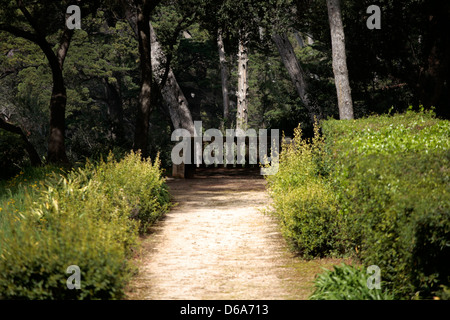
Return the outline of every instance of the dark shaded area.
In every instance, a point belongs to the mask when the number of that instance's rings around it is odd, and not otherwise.
[[[256,167],[239,167],[233,168],[231,167],[227,168],[221,167],[200,167],[195,169],[193,173],[192,178],[200,179],[209,178],[222,178],[229,177],[247,179],[263,179],[264,177],[260,172],[260,168]]]

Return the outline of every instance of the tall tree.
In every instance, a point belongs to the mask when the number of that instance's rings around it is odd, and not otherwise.
[[[174,129],[183,128],[194,134],[194,127],[192,118],[187,100],[180,87],[170,66],[170,61],[165,54],[161,45],[158,41],[156,33],[150,21],[149,21],[151,56],[151,67],[154,79],[156,83],[153,87],[159,89],[170,116]],[[138,38],[137,15],[132,11],[131,11],[129,6],[125,6],[125,12],[126,18]]]
[[[223,35],[223,31],[220,27],[217,32],[217,45],[218,49],[220,66],[221,74],[222,98],[223,104],[223,118],[221,126],[224,130],[225,126],[228,122],[229,112],[229,105],[228,82],[228,68],[225,49],[224,46]]]
[[[307,92],[307,88],[306,75],[297,58],[291,43],[286,33],[276,34],[272,36],[273,40],[277,47],[284,65],[286,68],[290,76],[292,82],[305,107],[306,107],[310,115],[311,123],[321,120],[323,116],[321,109],[312,105],[308,96]]]
[[[136,122],[135,134],[133,148],[135,150],[141,150],[143,157],[147,156],[148,146],[149,123],[151,108],[152,69],[151,48],[151,40],[150,17],[151,13],[161,0],[134,0],[134,4],[136,8],[136,18],[137,34],[139,47],[141,78],[141,87],[139,95],[139,101]]]
[[[340,119],[348,120],[354,118],[353,111],[353,106],[350,86],[347,66],[347,62],[345,44],[345,37],[341,11],[340,0],[327,0],[327,4],[332,43],[333,69],[337,93],[339,113]]]
[[[54,163],[68,163],[65,146],[65,112],[67,100],[66,88],[64,83],[63,70],[64,63],[74,31],[68,28],[65,22],[68,17],[65,12],[68,4],[64,1],[57,5],[48,1],[44,1],[30,5],[31,11],[26,5],[25,1],[17,0],[14,4],[7,1],[3,1],[2,6],[2,20],[10,23],[0,23],[0,30],[8,32],[15,36],[23,38],[33,42],[38,45],[45,55],[48,61],[52,72],[53,86],[50,103],[50,132],[48,140],[48,152],[47,161]],[[63,29],[61,33],[58,48],[54,51],[51,44],[47,41],[47,37],[56,31],[53,24],[49,26],[45,24],[45,19],[53,15],[60,24],[59,28]]]
[[[248,38],[245,32],[241,32],[239,37],[238,50],[238,75],[237,98],[237,108],[236,125],[236,129],[240,129],[247,130],[248,120],[248,91],[249,87],[248,82]]]
[[[151,24],[150,25],[152,32],[152,49],[154,53],[152,57],[152,63],[154,67],[154,75],[170,115],[173,125],[175,129],[182,128],[187,129],[192,135],[194,132],[194,127],[192,117],[189,108],[188,102],[179,85],[171,68],[170,67],[169,62],[162,48],[157,39],[156,34]]]
[[[236,128],[240,128],[244,129],[248,126],[249,106],[248,94],[249,92],[248,69],[250,46],[260,41],[259,34],[259,16],[267,10],[267,5],[256,0],[245,0],[236,2],[231,0],[219,1],[205,0],[201,1],[199,10],[202,23],[211,33],[220,30],[223,38],[230,42],[237,52],[237,84],[236,93],[237,99]]]

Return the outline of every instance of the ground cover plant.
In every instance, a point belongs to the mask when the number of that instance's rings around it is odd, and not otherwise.
[[[317,276],[314,285],[314,291],[309,300],[390,300],[394,297],[389,293],[380,289],[374,288],[370,289],[367,285],[368,280],[370,281],[369,276],[363,268],[344,264],[338,266],[334,266],[334,270],[326,270]]]
[[[343,255],[354,255],[364,266],[377,265],[382,270],[384,285],[398,298],[419,298],[446,297],[450,279],[448,260],[450,244],[450,198],[449,194],[450,122],[435,118],[431,112],[415,112],[409,111],[404,114],[375,116],[357,120],[341,121],[332,120],[324,121],[321,126],[323,135],[308,142],[302,139],[298,130],[292,145],[284,147],[280,160],[280,170],[276,176],[268,177],[269,187],[274,203],[274,214],[279,218],[285,237],[307,258],[322,256]]]
[[[108,159],[97,164],[89,164],[66,173],[52,172],[53,168],[33,169],[31,176],[37,179],[27,184],[30,175],[22,172],[6,184],[8,191],[2,195],[0,218],[0,299],[117,299],[123,296],[125,286],[133,271],[130,257],[138,242],[138,235],[167,210],[169,205],[169,198],[157,158],[153,163],[149,160],[142,160],[139,153],[131,153],[121,160],[115,160],[111,154]],[[74,264],[81,269],[81,290],[68,290],[66,283],[70,275],[66,273],[66,269]]]

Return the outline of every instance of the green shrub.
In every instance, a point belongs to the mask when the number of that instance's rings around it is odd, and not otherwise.
[[[0,213],[2,220],[2,232],[0,236],[0,299],[116,299],[121,297],[132,270],[132,266],[129,259],[137,242],[139,226],[148,224],[163,213],[168,206],[168,198],[157,160],[153,166],[149,160],[141,161],[139,154],[132,153],[120,161],[113,160],[101,163],[96,166],[89,164],[85,167],[69,173],[65,176],[57,175],[43,184],[39,192],[28,194],[20,211],[12,210],[8,207]],[[69,290],[65,284],[70,274],[66,274],[66,268],[72,265],[80,266],[81,273],[81,290]],[[117,179],[128,176],[130,186],[120,184],[124,181]],[[133,220],[134,211],[141,212],[146,212]],[[147,192],[153,196],[144,197]]]
[[[122,289],[129,273],[128,266],[125,259],[125,252],[123,244],[117,241],[117,236],[126,237],[118,231],[111,231],[116,227],[123,229],[119,223],[105,222],[101,220],[96,221],[86,215],[78,217],[60,211],[54,214],[51,223],[44,223],[40,225],[35,221],[21,221],[11,226],[11,236],[4,239],[1,247],[0,274],[0,294],[2,299],[107,299],[120,298]],[[69,276],[65,271],[69,265],[79,265],[81,272],[81,290],[69,290],[66,286],[66,280]],[[131,233],[127,238],[133,240]]]
[[[448,260],[450,253],[450,201],[449,188],[450,136],[450,121],[436,119],[430,112],[410,112],[393,116],[374,116],[363,119],[346,121],[328,120],[322,123],[323,139],[316,136],[310,144],[300,139],[298,131],[292,146],[284,146],[280,158],[280,169],[276,175],[267,177],[273,201],[273,211],[280,221],[284,234],[306,258],[336,255],[355,255],[365,265],[376,265],[381,268],[386,287],[399,298],[418,298],[447,297],[450,284],[450,271]]]
[[[6,212],[13,213],[26,212],[30,202],[26,199],[33,198],[38,199],[42,191],[47,189],[46,183],[55,183],[60,180],[61,175],[65,175],[63,168],[52,165],[47,165],[40,167],[25,167],[13,177],[8,180],[0,180],[0,235],[4,228],[2,222]]]
[[[364,269],[360,267],[350,266],[351,265],[342,264],[339,266],[334,266],[334,270],[327,270],[317,276],[314,282],[314,293],[308,298],[311,300],[392,300],[394,296],[383,289],[383,283],[380,283],[381,289],[371,288],[370,290],[367,283],[370,275],[366,273]]]
[[[417,113],[409,112],[403,115],[373,117],[355,121],[326,121],[322,127],[333,166],[330,177],[339,202],[340,210],[345,216],[348,247],[355,247],[359,249],[361,261],[366,265],[377,264],[383,271],[386,284],[400,297],[410,298],[414,296],[429,298],[438,293],[440,285],[448,285],[450,280],[450,269],[446,257],[450,256],[450,216],[449,179],[448,172],[450,156],[450,122],[436,119],[429,113]]]
[[[150,225],[154,223],[169,207],[170,198],[160,167],[159,157],[156,158],[153,165],[150,159],[142,160],[140,154],[136,154],[132,153],[121,161],[114,160],[111,154],[106,162],[103,162],[95,172],[95,179],[104,185],[104,191],[110,198],[113,202],[116,197],[117,192],[124,192],[127,196],[127,200],[132,209],[131,216],[140,222],[139,232],[144,233]]]
[[[328,182],[322,174],[323,166],[321,161],[323,141],[316,136],[311,142],[302,139],[302,131],[298,127],[294,133],[294,138],[291,144],[283,144],[280,156],[280,166],[277,174],[266,176],[272,200],[272,212],[280,221],[282,232],[292,246],[298,251],[302,253],[304,257],[308,258],[342,253],[342,242],[340,238],[340,217],[337,207],[336,198]]]

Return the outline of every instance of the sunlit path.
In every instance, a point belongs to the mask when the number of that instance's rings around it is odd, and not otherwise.
[[[217,178],[206,177],[202,179],[184,180],[173,180],[168,182],[172,195],[179,204],[154,228],[154,232],[144,241],[140,262],[140,273],[134,280],[130,289],[129,298],[134,299],[305,299],[310,293],[311,282],[315,273],[320,271],[320,266],[331,265],[332,260],[320,260],[313,262],[303,262],[293,257],[281,236],[275,221],[260,210],[268,204],[268,196],[265,190],[265,180],[252,177]]]

